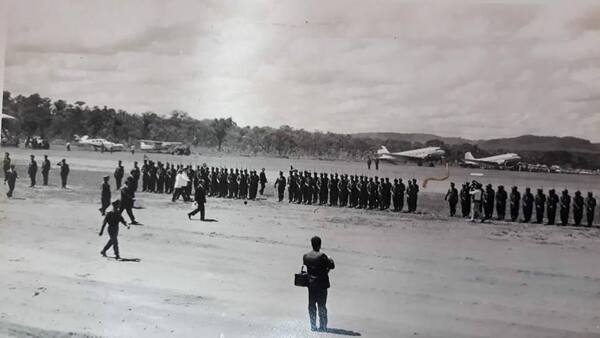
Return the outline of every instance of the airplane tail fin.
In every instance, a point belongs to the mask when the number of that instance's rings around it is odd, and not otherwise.
[[[389,153],[388,149],[384,146],[382,145],[380,149],[376,152],[379,154],[389,154]]]
[[[465,160],[473,160],[475,159],[471,152],[466,152],[465,155]]]

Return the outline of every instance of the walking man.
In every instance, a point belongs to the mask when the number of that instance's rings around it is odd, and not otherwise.
[[[120,257],[118,245],[118,238],[119,223],[121,223],[129,228],[129,227],[121,215],[119,204],[118,200],[113,203],[113,210],[107,213],[105,217],[100,231],[98,236],[102,236],[106,225],[108,222],[108,232],[110,239],[102,250],[101,253],[102,256],[106,257],[106,252],[112,245],[116,260],[120,260]]]
[[[206,192],[204,186],[204,182],[200,181],[198,185],[196,186],[195,191],[195,202],[197,206],[192,212],[188,213],[188,217],[191,221],[191,217],[200,212],[201,220],[202,221],[206,220],[205,219],[205,210],[206,196]]]
[[[5,175],[5,179],[8,184],[9,188],[9,190],[7,193],[7,197],[10,198],[12,197],[15,186],[16,180],[18,178],[18,174],[15,170],[15,165],[11,164],[9,168],[6,172]]]
[[[133,188],[133,179],[128,178],[125,183],[124,187],[121,190],[121,200],[119,208],[120,215],[124,209],[126,211],[130,219],[130,224],[139,225],[139,223],[135,219],[132,209],[134,205],[135,197],[135,192]]]
[[[110,205],[111,196],[111,192],[109,182],[109,176],[104,176],[103,179],[103,183],[101,189],[101,207],[99,210],[102,216],[104,216],[106,210]]]
[[[320,251],[321,247],[321,240],[317,235],[310,239],[313,250],[307,253],[303,257],[303,262],[306,266],[309,277],[308,294],[309,301],[308,304],[309,318],[312,331],[327,331],[327,310],[326,306],[328,289],[330,286],[329,276],[328,275],[329,271],[335,268],[334,261],[324,253]],[[318,305],[319,325],[318,329],[316,320],[317,314],[317,307]]]

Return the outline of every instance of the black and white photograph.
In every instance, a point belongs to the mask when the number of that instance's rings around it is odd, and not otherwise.
[[[2,181],[0,199],[0,337],[259,337],[430,337],[583,338],[600,337],[600,77],[600,1],[587,0],[0,0],[0,57]]]

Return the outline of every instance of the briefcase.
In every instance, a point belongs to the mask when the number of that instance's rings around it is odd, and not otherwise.
[[[297,273],[295,274],[294,283],[295,286],[304,287],[308,287],[308,282],[309,278],[308,273],[304,270],[304,266],[302,266],[301,269],[300,273]]]

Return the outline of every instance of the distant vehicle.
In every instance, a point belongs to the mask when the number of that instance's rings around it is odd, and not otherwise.
[[[466,152],[463,163],[464,166],[479,167],[479,166],[496,167],[508,167],[516,165],[521,159],[520,155],[513,153],[509,153],[503,154],[482,158],[475,158],[471,152]]]
[[[39,136],[31,136],[26,139],[25,144],[24,143],[25,148],[38,149],[49,149],[50,145],[48,140]]]
[[[79,147],[91,149],[95,151],[102,150],[103,147],[105,151],[120,151],[124,150],[124,145],[120,143],[114,143],[102,138],[90,138],[86,135],[79,137],[78,135],[74,135],[76,141],[75,145],[79,146]]]
[[[399,160],[408,160],[417,162],[420,165],[422,165],[424,161],[432,161],[440,159],[445,155],[445,151],[439,147],[429,147],[399,152],[389,152],[387,148],[382,145],[380,149],[377,150],[377,157],[379,160],[394,163]]]
[[[550,172],[555,173],[560,173],[562,172],[562,168],[560,166],[556,165],[552,165],[551,167],[550,165]]]
[[[140,140],[140,150],[144,152],[163,153],[167,153],[177,155],[191,155],[190,147],[181,142],[156,141],[154,140]]]

